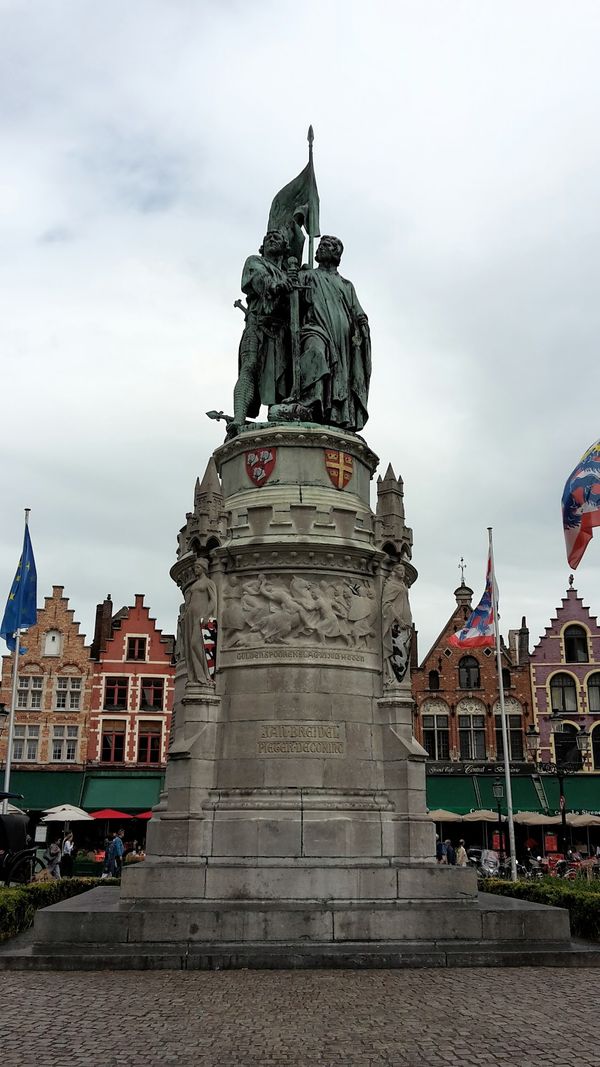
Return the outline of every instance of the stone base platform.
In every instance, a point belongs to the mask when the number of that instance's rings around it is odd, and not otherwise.
[[[80,970],[103,969],[202,969],[377,968],[499,966],[600,966],[600,946],[571,940],[566,910],[481,893],[475,902],[459,906],[442,901],[436,903],[364,901],[350,906],[348,901],[279,902],[201,901],[119,902],[119,889],[100,887],[37,912],[33,931],[0,947],[0,969]]]

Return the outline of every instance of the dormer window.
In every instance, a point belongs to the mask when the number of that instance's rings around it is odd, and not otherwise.
[[[47,632],[44,637],[44,641],[43,656],[59,656],[61,651],[61,634],[59,630],[54,629]]]
[[[146,647],[147,641],[146,637],[129,637],[127,641],[127,650],[126,659],[132,661],[145,661],[146,657]]]
[[[459,687],[462,689],[472,689],[480,687],[480,673],[479,664],[476,658],[472,656],[463,656],[459,662],[458,668],[459,680]]]
[[[589,657],[587,633],[583,627],[578,625],[571,625],[566,628],[564,632],[565,662],[570,663],[585,663],[589,661]]]

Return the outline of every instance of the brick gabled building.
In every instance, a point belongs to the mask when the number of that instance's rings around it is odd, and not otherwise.
[[[531,655],[531,677],[535,717],[540,736],[540,761],[569,766],[571,771],[600,772],[600,627],[596,618],[578,595],[571,575],[565,596]],[[574,783],[567,783],[573,807],[600,808],[600,786],[595,781],[596,795],[577,803]],[[577,734],[582,730],[592,735],[590,751],[582,756],[577,744]],[[563,726],[560,734],[556,729],[557,720]]]
[[[130,810],[157,803],[156,779],[161,778],[165,768],[173,701],[174,671],[174,637],[162,634],[144,601],[144,595],[136,594],[134,605],[114,612],[110,595],[97,607],[95,631],[91,649],[94,666],[88,744],[88,780],[85,793],[86,807],[96,806]]]
[[[415,705],[414,734],[429,753],[428,774],[428,802],[430,808],[449,808],[463,813],[475,808],[494,807],[491,791],[492,778],[504,761],[501,727],[496,655],[494,649],[457,649],[448,644],[450,636],[462,627],[471,613],[473,592],[463,581],[455,591],[456,606],[422,663],[412,670],[412,686]],[[521,628],[510,633],[509,647],[502,646],[502,670],[509,731],[509,758],[516,772],[527,771],[525,732],[532,719],[532,703],[528,657],[528,631],[524,619]]]
[[[28,650],[19,657],[17,699],[12,758],[11,788],[25,796],[24,805],[34,811],[63,802],[80,804],[81,773],[87,757],[88,729],[93,667],[88,646],[60,585],[56,585],[37,613],[37,623],[22,636],[21,644]],[[2,659],[1,701],[9,708],[12,695],[12,657],[6,654]],[[0,737],[0,761],[6,758],[7,730]]]

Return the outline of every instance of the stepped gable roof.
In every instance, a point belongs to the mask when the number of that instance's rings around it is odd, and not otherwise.
[[[533,658],[543,641],[550,636],[556,636],[565,624],[570,621],[574,623],[587,622],[591,630],[595,630],[598,635],[600,634],[597,616],[592,615],[591,610],[583,601],[573,583],[575,579],[571,573],[566,592],[550,621],[534,646],[531,656]]]

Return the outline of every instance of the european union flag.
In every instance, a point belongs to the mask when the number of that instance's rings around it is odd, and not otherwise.
[[[15,634],[18,630],[34,625],[37,620],[37,575],[33,552],[28,528],[26,525],[22,553],[8,599],[0,630],[0,636],[5,640],[10,651],[14,651],[16,644]]]

